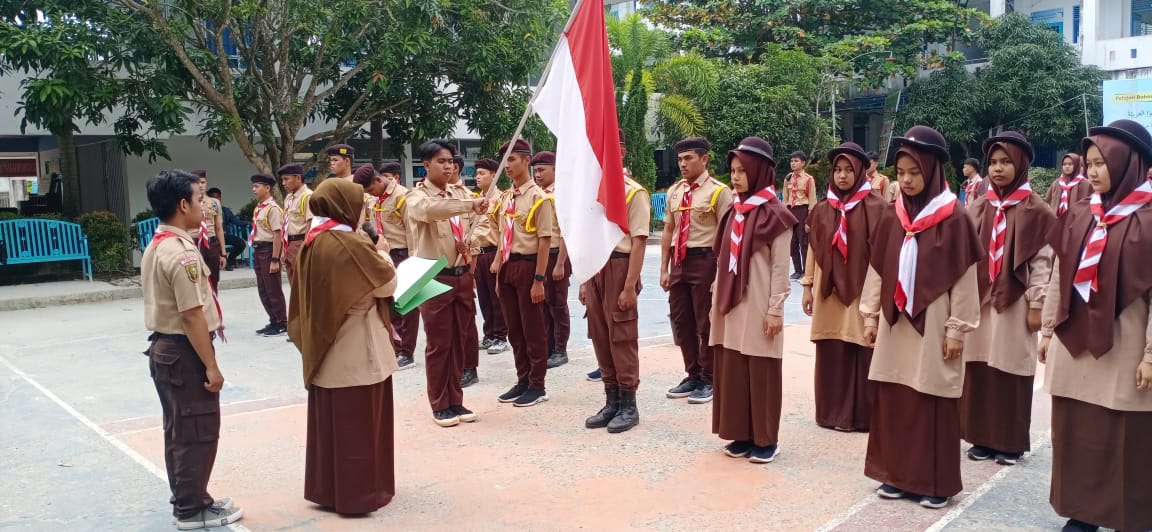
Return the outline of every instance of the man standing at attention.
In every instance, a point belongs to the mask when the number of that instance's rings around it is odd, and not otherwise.
[[[803,151],[794,151],[790,156],[790,166],[792,171],[786,176],[784,183],[784,203],[798,221],[798,225],[793,232],[791,244],[791,254],[794,270],[791,280],[797,280],[804,276],[808,249],[808,235],[806,227],[806,221],[809,210],[816,205],[817,201],[815,178],[806,172],[807,156]]]
[[[508,333],[500,303],[496,295],[496,276],[491,270],[498,249],[500,231],[496,224],[498,202],[494,202],[483,216],[478,216],[473,234],[472,247],[478,250],[478,255],[474,259],[474,267],[480,311],[483,317],[483,327],[484,337],[479,346],[479,350],[486,350],[490,354],[499,354],[509,349],[507,338]],[[499,163],[492,159],[481,159],[475,162],[477,183],[482,195],[486,194],[490,186],[497,186],[493,184]],[[467,367],[463,378],[467,381],[471,380]],[[500,197],[503,193],[497,188],[493,197]],[[465,381],[464,386],[470,385]]]
[[[207,187],[206,170],[196,170],[192,173],[199,177],[198,186],[202,199],[202,221],[199,227],[197,240],[203,257],[209,269],[212,289],[217,292],[220,278],[220,269],[227,267],[225,241],[222,237],[225,233],[223,226],[222,206],[218,200],[204,195]]]
[[[985,196],[989,188],[989,184],[979,173],[981,163],[978,159],[970,158],[963,162],[962,172],[966,179],[963,184],[964,196],[964,207],[970,206],[979,198]]]
[[[328,147],[326,151],[331,177],[339,178],[352,181],[352,167],[355,151],[350,145],[344,144],[339,144]]]
[[[252,228],[249,239],[252,243],[258,292],[262,304],[269,318],[269,324],[256,332],[261,336],[279,336],[287,333],[287,316],[286,305],[283,293],[280,269],[280,258],[282,253],[284,214],[272,195],[271,188],[277,182],[273,177],[263,174],[256,174],[251,177],[253,194],[259,202],[253,212]]]
[[[298,254],[307,233],[310,229],[312,214],[308,204],[312,192],[308,186],[303,183],[304,167],[298,164],[288,164],[280,168],[278,172],[287,193],[284,202],[285,217],[284,236],[284,246],[281,262],[288,275],[290,283],[294,275]]]
[[[548,151],[543,151],[536,154],[532,160],[536,182],[544,191],[553,205],[553,226],[549,258],[545,275],[545,319],[548,336],[549,357],[548,362],[549,369],[561,366],[568,362],[567,345],[570,334],[570,315],[568,303],[569,281],[571,269],[567,251],[555,211],[555,153]]]
[[[668,200],[661,246],[660,285],[668,293],[672,329],[683,356],[687,377],[665,394],[669,398],[689,398],[688,403],[701,404],[711,402],[713,394],[713,358],[709,340],[712,299],[711,287],[716,277],[717,261],[713,248],[720,220],[732,205],[733,197],[730,189],[710,176],[707,170],[711,145],[705,138],[689,137],[675,144],[679,168],[683,178],[668,189]]]

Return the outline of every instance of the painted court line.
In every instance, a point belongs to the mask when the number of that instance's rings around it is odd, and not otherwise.
[[[36,389],[82,424],[94,432],[107,442],[137,463],[156,477],[167,482],[167,473],[123,442],[117,439],[30,376],[15,366],[4,357],[0,355],[0,363]],[[246,527],[238,523],[235,523],[226,527],[237,532],[250,532]]]

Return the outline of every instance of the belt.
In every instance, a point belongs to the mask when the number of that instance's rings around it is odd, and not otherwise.
[[[182,334],[174,334],[153,332],[148,336],[148,341],[167,340],[190,343],[190,341],[186,335]],[[209,335],[211,340],[216,339],[216,333],[210,331]]]
[[[251,245],[255,248],[268,247],[273,245],[273,242],[267,241],[268,242],[262,241],[254,241]]]
[[[210,243],[219,243],[219,239],[215,236],[213,236],[208,239]]]
[[[556,248],[550,248],[549,251],[549,255],[558,255],[560,248],[558,247],[554,247]]]
[[[686,250],[686,256],[700,256],[707,255],[713,253],[713,248],[709,247],[691,247]]]
[[[407,257],[409,254],[409,248],[394,248],[389,250],[389,254],[401,255]]]
[[[470,266],[458,266],[456,267],[451,267],[442,269],[439,275],[452,276],[457,277],[462,276],[470,271]]]
[[[299,234],[295,235],[288,235],[287,238],[288,241],[300,241],[305,239],[306,235],[307,234]]]
[[[630,253],[621,252],[613,251],[610,256],[610,259],[625,259],[630,258]]]
[[[511,253],[509,260],[525,260],[523,261],[536,260],[537,258],[537,254],[523,254]]]
[[[493,253],[497,251],[499,247],[495,246],[485,246],[480,248],[480,252],[483,253]]]

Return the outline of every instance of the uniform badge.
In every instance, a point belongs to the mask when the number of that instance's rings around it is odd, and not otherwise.
[[[199,257],[195,256],[186,256],[181,262],[181,264],[184,268],[189,281],[193,283],[198,283],[200,276]]]

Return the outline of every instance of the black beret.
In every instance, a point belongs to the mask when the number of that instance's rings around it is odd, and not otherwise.
[[[277,175],[281,176],[288,175],[298,175],[302,176],[305,172],[303,165],[294,163],[292,164],[287,164],[283,166],[278,170]]]
[[[198,170],[193,170],[192,169],[191,174],[195,175],[201,178],[206,178],[206,171],[202,169],[196,169]]]
[[[353,182],[366,187],[371,184],[376,175],[375,169],[369,164],[364,164],[357,168],[353,174]]]
[[[378,174],[383,174],[387,173],[399,175],[402,173],[402,167],[400,163],[396,162],[388,162],[380,166],[378,170]]]
[[[702,137],[689,137],[677,142],[674,147],[676,155],[688,151],[695,151],[701,154],[706,154],[711,150],[711,145],[709,141]]]
[[[355,151],[352,146],[345,144],[338,144],[329,147],[326,151],[327,155],[331,156],[336,155],[346,157],[350,159],[354,157]]]
[[[476,169],[483,169],[487,170],[491,172],[495,172],[499,166],[499,162],[493,159],[486,158],[477,160],[474,165]]]
[[[540,165],[546,165],[555,166],[556,161],[555,154],[549,151],[540,151],[532,158],[531,163],[533,166]]]
[[[517,139],[512,147],[512,152],[528,155],[532,155],[532,147],[525,139]],[[510,144],[509,142],[506,142],[497,150],[501,158],[508,149]]]
[[[251,176],[250,180],[253,184],[258,183],[269,185],[267,186],[272,186],[276,184],[276,179],[269,175],[265,174],[255,174]]]

